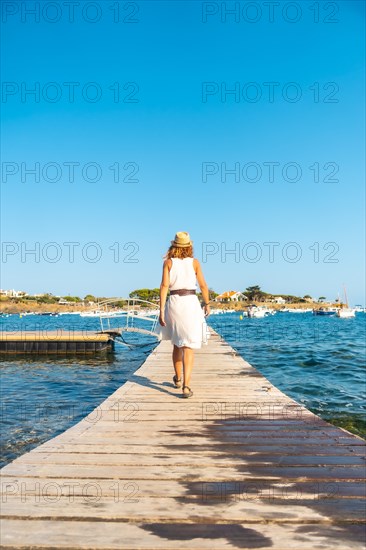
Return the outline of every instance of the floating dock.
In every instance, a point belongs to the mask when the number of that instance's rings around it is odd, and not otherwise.
[[[171,346],[162,341],[129,380],[79,423],[7,465],[2,471],[2,548],[63,549],[165,549],[217,549],[308,550],[321,549],[356,550],[364,548],[365,496],[365,440],[326,422],[281,392],[223,341],[216,333],[212,333],[209,343],[196,353],[192,380],[193,398],[184,399],[172,383]]]
[[[119,329],[106,331],[77,331],[61,329],[57,330],[48,330],[43,330],[26,331],[20,330],[11,332],[0,331],[0,354],[92,354],[100,352],[112,352],[114,349],[114,341],[117,336],[121,336],[121,332]]]

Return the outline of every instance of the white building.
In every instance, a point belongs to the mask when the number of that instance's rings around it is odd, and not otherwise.
[[[242,292],[234,291],[228,291],[218,295],[215,299],[215,301],[220,302],[236,302],[240,301],[247,300],[247,298]]]
[[[279,297],[274,297],[272,301],[277,304],[285,304],[286,302],[286,300],[281,296],[277,296]]]
[[[19,297],[28,296],[28,294],[26,292],[22,291],[18,291],[13,289],[9,290],[6,290],[0,289],[0,294],[1,296],[14,297]]]

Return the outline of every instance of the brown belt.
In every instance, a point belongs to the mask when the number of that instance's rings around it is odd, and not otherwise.
[[[182,296],[190,295],[194,295],[196,294],[196,290],[184,289],[178,289],[176,290],[170,290],[170,295],[174,295],[176,294]]]

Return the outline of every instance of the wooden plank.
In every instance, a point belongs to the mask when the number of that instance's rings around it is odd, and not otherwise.
[[[55,478],[25,477],[19,482],[16,476],[10,476],[2,475],[1,486],[4,501],[8,497],[21,496],[27,500],[32,501],[32,497],[41,498],[67,496],[95,496],[97,487],[103,496],[127,498],[136,492],[140,496],[155,498],[166,497],[183,497],[196,499],[202,497],[207,501],[235,499],[257,500],[262,497],[269,501],[275,498],[306,500],[329,499],[355,497],[365,497],[365,486],[356,481],[327,481],[323,482],[286,480],[286,478],[277,479],[273,478],[266,479],[253,477],[248,480],[244,480],[240,477],[234,480],[223,483],[208,483],[197,481],[186,483],[183,491],[180,481],[173,480],[151,480],[141,479],[135,484],[131,484],[130,480],[124,479],[115,480],[95,478],[71,478],[63,477]]]
[[[238,463],[255,465],[272,464],[276,462],[280,465],[302,465],[307,464],[320,466],[327,465],[355,465],[365,468],[365,457],[351,454],[342,457],[338,455],[331,456],[301,455],[248,454],[244,457],[229,457],[225,454],[212,456],[192,452],[185,456],[178,457],[173,455],[171,456],[162,450],[154,455],[140,455],[124,453],[97,453],[93,452],[85,453],[78,453],[71,449],[66,453],[64,449],[59,451],[27,454],[19,460],[23,464],[41,464],[45,462],[49,464],[73,464],[132,465],[146,466],[150,465],[159,466],[164,458],[164,466],[185,465],[207,467],[214,463],[216,467],[236,466]]]
[[[184,497],[170,497],[150,498],[139,495],[138,484],[122,495],[117,493],[117,486],[115,496],[102,495],[98,486],[91,487],[89,483],[89,491],[83,496],[37,496],[8,496],[6,500],[6,512],[3,512],[3,517],[9,519],[25,518],[62,520],[73,519],[96,521],[108,518],[121,521],[148,522],[153,518],[157,521],[165,521],[167,514],[170,522],[188,521],[193,522],[199,518],[201,522],[214,524],[218,521],[237,523],[246,522],[256,522],[261,523],[274,520],[278,523],[298,523],[321,522],[330,517],[334,523],[363,523],[366,511],[365,499],[318,498],[314,500],[303,500],[299,497],[283,499],[271,498],[261,498],[259,502],[256,493],[248,496],[245,492],[236,498],[212,498],[211,494],[207,496],[201,494],[195,499]],[[344,507],[347,507],[347,518],[344,517]]]
[[[143,548],[147,550],[173,550],[177,549],[196,550],[209,550],[220,548],[239,548],[246,550],[257,548],[264,550],[313,550],[317,548],[333,550],[352,550],[363,547],[364,529],[362,525],[343,524],[335,525],[326,522],[322,524],[262,523],[226,523],[217,521],[214,525],[201,522],[153,522],[141,523],[110,521],[66,521],[39,520],[27,521],[27,537],[25,545],[23,530],[25,521],[21,520],[2,520],[1,525],[3,548],[51,548],[70,549],[81,548],[85,550],[129,550],[133,548]]]
[[[365,466],[345,466],[339,465],[325,466],[313,464],[304,466],[282,466],[276,463],[256,465],[238,463],[233,466],[221,467],[217,466],[198,468],[185,464],[172,467],[165,466],[163,459],[160,466],[151,465],[147,467],[143,465],[126,466],[122,474],[122,466],[110,464],[104,465],[100,463],[91,465],[85,464],[55,464],[44,461],[43,463],[29,464],[19,460],[16,465],[2,468],[6,475],[51,477],[66,477],[87,478],[94,477],[108,479],[119,479],[121,475],[125,478],[133,480],[140,479],[176,479],[189,482],[199,480],[209,482],[219,481],[224,482],[233,480],[239,476],[243,479],[249,479],[253,476],[258,477],[280,479],[284,477],[288,479],[339,480],[347,480],[351,479],[363,481],[365,477]]]
[[[264,444],[260,445],[252,446],[242,444],[232,445],[220,444],[213,446],[208,444],[206,447],[190,445],[189,447],[183,447],[180,444],[167,446],[136,444],[117,442],[105,445],[97,451],[94,444],[80,443],[77,440],[73,443],[66,443],[62,445],[53,445],[52,442],[46,442],[33,450],[34,454],[46,452],[69,453],[69,452],[86,454],[90,453],[123,454],[123,453],[137,455],[165,454],[167,448],[170,450],[168,456],[172,456],[179,455],[183,457],[188,457],[197,453],[203,457],[209,456],[220,457],[222,453],[229,451],[231,455],[249,456],[264,453],[272,453],[272,456],[282,455],[308,456],[308,455],[320,457],[325,456],[366,456],[366,449],[365,445],[358,445],[353,448],[346,445],[311,445],[306,442],[302,445],[292,446],[290,444],[277,446]]]

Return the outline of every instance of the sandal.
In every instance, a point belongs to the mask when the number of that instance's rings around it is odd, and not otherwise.
[[[180,378],[179,380],[176,375],[174,375],[173,380],[173,382],[176,388],[180,388],[182,386],[182,382]]]
[[[183,389],[183,398],[188,398],[194,395],[193,394],[193,393],[190,387],[186,386],[183,386],[182,391]],[[188,392],[185,393],[184,390],[187,389],[188,389]]]

